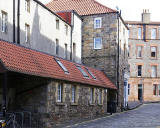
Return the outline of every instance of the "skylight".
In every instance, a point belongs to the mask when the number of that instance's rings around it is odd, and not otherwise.
[[[87,73],[79,66],[76,67],[80,70],[84,77],[89,77]]]
[[[63,70],[65,73],[69,73],[69,72],[65,66],[64,66],[60,60],[56,59],[55,59],[58,64]]]
[[[86,69],[90,75],[91,75],[93,79],[97,79],[96,78],[91,71],[87,68]]]

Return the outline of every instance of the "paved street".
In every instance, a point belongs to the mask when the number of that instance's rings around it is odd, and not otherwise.
[[[156,103],[157,104],[150,104],[144,105],[134,110],[114,115],[109,117],[105,117],[100,119],[95,120],[86,122],[79,124],[73,125],[75,126],[69,126],[72,128],[160,128],[160,104]]]

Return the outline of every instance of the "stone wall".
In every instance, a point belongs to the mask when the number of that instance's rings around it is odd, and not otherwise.
[[[130,90],[129,101],[137,101],[138,99],[138,84],[142,84],[143,86],[143,100],[146,101],[160,101],[159,94],[156,96],[153,95],[153,84],[155,84],[159,85],[160,83],[160,54],[159,47],[160,49],[159,38],[160,40],[159,30],[160,24],[154,24],[150,23],[146,24],[136,23],[138,24],[129,24],[130,30],[129,44],[130,50],[129,52],[130,76],[129,82],[130,86]],[[153,65],[157,66],[157,75],[155,78],[151,76],[152,72],[151,66]],[[156,57],[151,57],[151,46],[153,46],[157,47],[157,50]],[[137,57],[137,48],[138,46],[142,46],[142,57]],[[151,39],[151,30],[153,29],[157,29],[156,32],[156,39]],[[142,75],[140,76],[138,76],[138,65],[142,65]],[[142,39],[138,39],[138,28],[141,28],[142,32]]]
[[[84,16],[82,17],[83,21],[83,25],[82,30],[83,31],[82,36],[83,41],[82,44],[82,61],[85,65],[96,68],[105,72],[106,74],[115,85],[117,85],[117,75],[118,57],[118,53],[119,55],[119,94],[118,98],[119,106],[123,104],[124,91],[124,74],[125,70],[123,70],[127,67],[128,63],[127,59],[128,59],[127,53],[128,51],[128,31],[121,19],[119,17],[119,30],[118,29],[118,26],[117,13],[110,13],[106,14],[101,14],[88,16]],[[96,37],[101,37],[102,39],[102,49],[94,49],[94,38]],[[94,18],[98,18],[96,17],[101,17],[102,19],[102,27],[97,29],[94,28]],[[119,35],[119,54],[117,48],[118,42],[118,30],[119,31]]]
[[[48,85],[33,89],[31,92],[27,92],[22,95],[18,95],[20,96],[16,99],[17,103],[20,107],[19,108],[27,110],[32,111],[33,115],[33,122],[39,121],[39,128],[51,128],[57,124],[68,120],[86,118],[91,118],[101,114],[105,114],[107,111],[107,93],[106,93],[104,88],[102,88],[86,85],[82,85],[76,84],[76,102],[74,103],[71,102],[71,87],[75,84],[67,83],[63,83],[63,102],[57,102],[57,86],[59,82],[53,81],[48,84]],[[90,89],[94,87],[94,95],[95,99],[93,104],[90,104],[89,99],[90,101]],[[102,89],[102,104],[99,104],[98,99],[99,93],[99,89]]]

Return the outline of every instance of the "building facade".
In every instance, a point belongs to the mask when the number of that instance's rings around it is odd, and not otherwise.
[[[160,53],[159,49],[160,45],[159,43],[160,39],[160,22],[152,22],[150,19],[150,15],[149,10],[143,10],[142,16],[142,20],[140,21],[126,21],[130,30],[129,31],[129,52],[128,57],[129,55],[130,73],[129,85],[129,90],[128,95],[129,101],[142,101],[147,102],[160,101],[160,74],[159,70],[160,68]]]
[[[102,115],[107,113],[107,106],[108,90],[116,90],[116,87],[102,71],[89,67],[76,63],[54,56],[46,54],[11,43],[0,41],[0,60],[1,58],[0,67],[0,96],[1,100],[0,105],[1,109],[6,107],[7,112],[15,114],[17,111],[20,113],[20,117],[16,115],[16,120],[18,117],[24,122],[24,126],[29,123],[26,118],[26,112],[30,112],[32,116],[31,127],[38,128],[51,128],[56,127],[57,124],[74,119],[92,118],[98,115]],[[25,118],[21,119],[21,114],[24,114]],[[15,121],[21,126],[21,122]]]
[[[116,102],[118,106],[122,108],[124,103],[124,83],[128,80],[124,78],[124,74],[128,74],[128,60],[127,62],[128,54],[128,28],[125,24],[119,12],[104,6],[97,2],[93,0],[83,0],[79,1],[67,0],[58,0],[54,1],[54,0],[47,4],[48,9],[49,8],[54,12],[58,11],[63,10],[63,11],[71,9],[76,11],[79,15],[81,15],[83,21],[82,26],[82,61],[85,65],[99,69],[106,73],[108,77],[112,80],[113,83],[117,85],[118,91],[118,93],[114,92],[114,93],[109,99],[109,101]]]
[[[7,41],[19,44],[23,46],[47,53],[53,55],[55,55],[68,60],[73,60],[76,62],[81,63],[81,36],[82,38],[81,31],[81,19],[75,12],[71,12],[70,15],[70,20],[66,21],[63,17],[59,16],[55,13],[50,10],[44,5],[38,1],[37,0],[33,0],[9,1],[1,0],[0,5],[0,30],[0,38]]]

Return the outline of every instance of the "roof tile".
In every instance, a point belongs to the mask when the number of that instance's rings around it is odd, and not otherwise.
[[[75,10],[79,15],[86,15],[97,14],[106,13],[117,12],[117,11],[107,7],[101,4],[94,0],[52,0],[51,2],[46,5],[46,6],[54,12],[65,11],[71,10]]]
[[[10,43],[4,41],[0,41],[0,59],[3,65],[7,69],[10,71],[13,71],[31,75],[34,75],[44,77],[52,78],[62,80],[70,81],[79,83],[92,85],[104,87],[109,88],[116,89],[116,86],[108,79],[104,73],[96,69],[84,66],[85,65],[80,65],[83,69],[89,76],[89,78],[87,78],[83,77],[82,73],[76,68],[76,63],[71,62],[63,59],[62,58],[58,58],[63,64],[67,69],[69,72],[69,74],[64,73],[63,69],[59,66],[53,56],[46,54],[33,50],[23,47]],[[93,74],[96,78],[96,80],[92,78],[85,68],[88,68]]]

